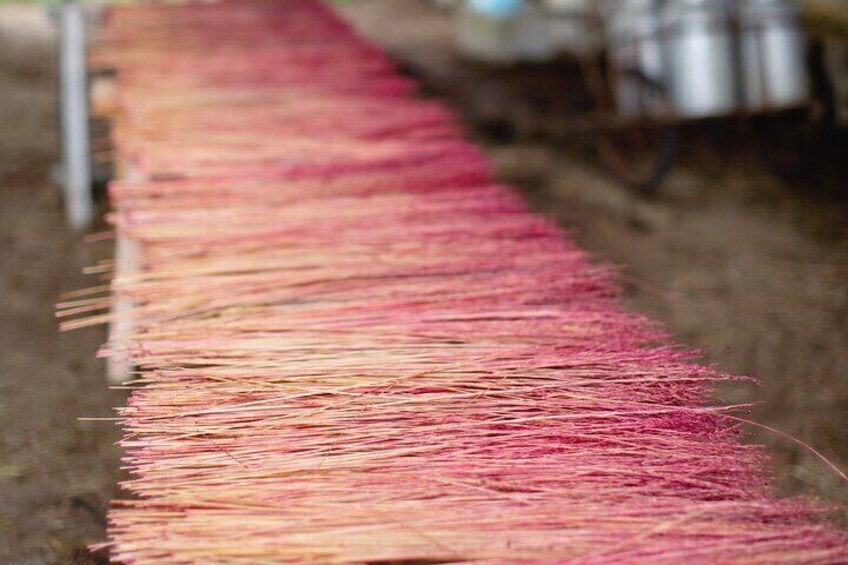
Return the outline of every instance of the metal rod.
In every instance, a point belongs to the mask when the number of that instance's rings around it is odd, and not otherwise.
[[[89,155],[88,101],[85,53],[85,26],[83,9],[76,1],[66,0],[61,6],[60,29],[61,33],[60,56],[60,76],[62,147],[62,177],[67,221],[74,230],[82,231],[90,227],[94,216]]]

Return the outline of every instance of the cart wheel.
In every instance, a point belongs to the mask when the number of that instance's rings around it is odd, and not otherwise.
[[[813,44],[808,52],[808,66],[810,70],[811,88],[811,95],[809,103],[802,107],[757,116],[753,121],[757,150],[764,165],[779,176],[790,179],[794,179],[812,172],[826,154],[836,130],[836,113],[833,89],[824,64],[822,45]]]
[[[676,151],[677,132],[674,126],[655,119],[635,119],[631,122],[599,128],[595,136],[596,149],[601,162],[620,181],[647,196],[654,193],[672,164]],[[637,70],[624,70],[615,83],[637,93],[637,115],[653,116],[662,115],[670,107],[664,87]],[[604,80],[606,94],[599,100],[604,103],[600,111],[615,116],[611,86],[615,81]]]

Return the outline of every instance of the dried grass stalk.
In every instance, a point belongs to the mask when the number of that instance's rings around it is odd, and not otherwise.
[[[112,184],[115,228],[139,246],[141,271],[115,273],[110,295],[75,293],[59,306],[67,329],[107,321],[115,299],[131,299],[136,330],[129,351],[141,374],[127,407],[120,409],[130,499],[114,503],[108,534],[116,560],[133,564],[376,563],[402,561],[504,563],[848,563],[848,535],[818,522],[820,508],[803,501],[770,498],[760,449],[737,441],[739,422],[730,408],[706,404],[708,386],[725,376],[690,361],[690,351],[662,344],[665,335],[639,316],[621,311],[609,268],[592,263],[548,221],[530,213],[508,189],[492,184],[488,162],[460,136],[456,122],[441,105],[416,99],[412,85],[395,74],[391,62],[316,1],[243,0],[189,5],[142,4],[109,11],[105,53],[119,66],[120,125],[113,140],[121,156],[153,181]]]

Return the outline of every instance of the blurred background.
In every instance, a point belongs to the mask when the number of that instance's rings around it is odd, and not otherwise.
[[[394,56],[405,73],[422,83],[422,96],[444,98],[495,163],[499,178],[520,190],[532,208],[555,219],[599,260],[621,265],[625,307],[643,312],[666,325],[678,341],[703,350],[703,360],[729,372],[757,377],[761,383],[729,382],[715,393],[722,402],[753,403],[751,419],[779,429],[818,449],[842,469],[848,468],[848,70],[848,3],[844,0],[524,0],[353,0],[333,3],[359,30]],[[52,309],[60,293],[94,283],[80,273],[84,267],[111,256],[111,242],[84,243],[83,233],[105,229],[94,219],[67,221],[68,204],[81,198],[105,212],[101,193],[112,162],[106,120],[93,111],[85,151],[91,178],[83,193],[69,189],[67,143],[61,143],[60,11],[56,6],[0,0],[0,487],[0,563],[96,563],[105,559],[85,546],[102,538],[105,512],[119,476],[118,429],[110,422],[77,418],[108,418],[124,400],[122,390],[109,390],[102,363],[93,357],[104,336],[97,328],[59,336]],[[779,495],[804,494],[844,505],[848,491],[838,476],[797,443],[752,426],[743,439],[768,446]],[[108,99],[108,76],[90,67],[89,90]],[[96,42],[100,5],[85,4],[89,42]],[[848,511],[835,516],[848,524]]]

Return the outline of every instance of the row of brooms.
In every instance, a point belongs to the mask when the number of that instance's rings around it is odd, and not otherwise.
[[[110,186],[117,236],[133,258],[93,269],[112,273],[111,285],[73,294],[60,308],[66,329],[111,321],[114,331],[103,352],[138,369],[130,401],[120,411],[129,497],[113,504],[108,532],[113,559],[126,563],[646,563],[840,563],[848,561],[848,534],[820,522],[821,508],[800,500],[777,500],[769,496],[761,449],[738,442],[739,410],[707,403],[709,386],[725,376],[691,362],[691,352],[664,343],[665,335],[640,317],[621,311],[609,268],[592,263],[549,222],[531,213],[508,188],[495,184],[484,156],[462,138],[457,122],[439,103],[416,99],[414,85],[397,75],[390,60],[315,0],[233,0],[216,3],[123,6],[109,11],[101,54],[117,68],[119,108],[113,139],[126,178]]]

